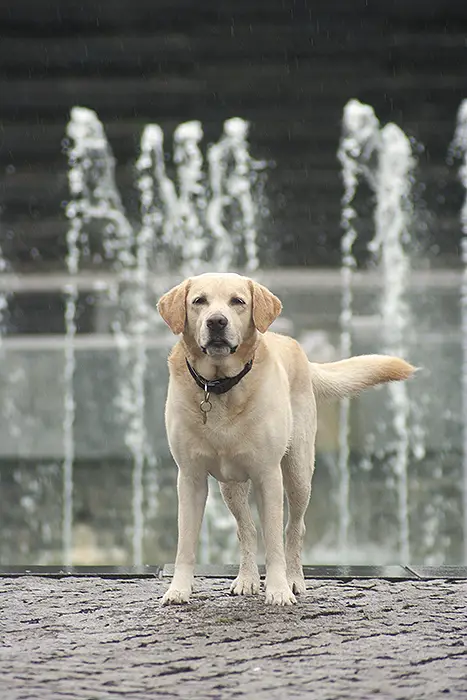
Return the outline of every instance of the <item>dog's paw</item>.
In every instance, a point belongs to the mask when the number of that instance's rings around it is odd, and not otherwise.
[[[233,582],[230,588],[230,593],[237,596],[244,595],[257,595],[260,591],[260,578],[258,573],[254,574],[240,574]]]
[[[174,604],[176,605],[185,604],[189,602],[190,595],[191,591],[187,589],[181,590],[169,588],[162,598],[162,605],[167,605]]]
[[[295,574],[291,574],[287,576],[288,583],[291,590],[294,594],[302,594],[306,592],[306,586],[304,577],[302,572],[300,572]]]
[[[278,588],[266,587],[266,596],[265,600],[266,604],[284,606],[292,605],[296,603],[296,599],[289,586]]]

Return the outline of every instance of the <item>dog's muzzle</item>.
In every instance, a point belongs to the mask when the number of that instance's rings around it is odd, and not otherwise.
[[[222,355],[235,353],[237,349],[238,345],[233,345],[226,339],[226,331],[228,324],[228,320],[224,315],[219,313],[220,314],[214,314],[207,319],[206,323],[209,333],[209,338],[207,343],[201,347],[202,351],[206,354],[214,355],[218,354]]]

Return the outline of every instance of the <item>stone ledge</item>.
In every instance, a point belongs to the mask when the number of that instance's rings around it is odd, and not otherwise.
[[[446,565],[435,567],[410,565],[404,566],[400,565],[372,566],[363,565],[357,566],[303,565],[305,578],[318,580],[333,579],[340,581],[351,581],[357,579],[378,579],[390,581],[419,580],[467,580],[467,566],[457,565]],[[0,578],[38,577],[55,578],[81,577],[124,579],[157,578],[165,578],[173,575],[174,564],[170,563],[165,565],[118,566],[0,566]],[[238,571],[238,565],[198,565],[195,569],[195,577],[211,579],[234,579]],[[265,565],[259,565],[260,575],[265,576]]]

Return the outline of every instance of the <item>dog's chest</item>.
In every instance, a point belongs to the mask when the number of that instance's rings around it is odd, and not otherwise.
[[[200,418],[200,425],[196,428],[197,438],[193,443],[194,451],[193,458],[202,460],[208,472],[219,481],[246,481],[250,476],[251,458],[249,441],[245,434],[245,427],[242,421],[237,422],[224,420],[217,414],[209,415],[205,424]]]
[[[213,409],[207,416],[206,423],[202,422],[200,434],[201,439],[209,451],[212,449],[219,456],[231,456],[239,453],[244,442],[245,432],[246,429],[245,420],[241,419],[234,420],[225,417],[224,412]]]
[[[190,429],[196,431],[200,449],[205,450],[207,455],[226,456],[233,456],[247,450],[245,440],[248,434],[250,440],[255,430],[251,431],[251,426],[258,422],[253,420],[256,412],[250,408],[245,410],[234,411],[212,397],[212,407],[205,417],[200,409],[198,414],[191,414]]]
[[[241,387],[234,387],[234,393],[224,396],[210,396],[211,408],[204,416],[200,407],[203,397],[200,391],[200,396],[186,398],[180,394],[172,399],[171,409],[167,414],[167,428],[172,453],[179,464],[196,465],[205,469],[221,481],[243,481],[249,478],[259,463],[278,463],[286,451],[292,428],[292,416],[289,401],[278,402],[264,391],[257,391],[255,396],[246,398],[240,393]]]

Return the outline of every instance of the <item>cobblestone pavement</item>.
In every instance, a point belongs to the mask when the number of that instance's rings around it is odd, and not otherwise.
[[[355,580],[350,582],[308,580],[308,591],[293,608],[265,607],[262,598],[235,598],[228,596],[228,580],[197,579],[195,593],[189,606],[161,608],[160,597],[169,582],[155,579],[114,580],[82,578],[51,579],[27,577],[14,579],[0,579],[0,697],[4,700],[51,698],[234,698],[276,698],[363,699],[377,695],[382,698],[467,698],[467,582]]]

